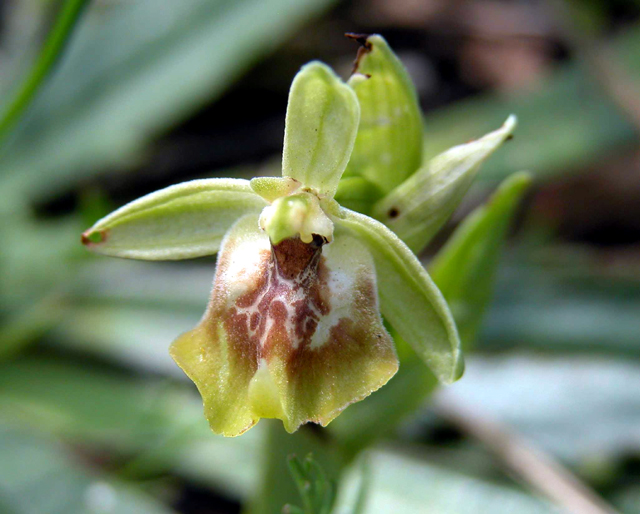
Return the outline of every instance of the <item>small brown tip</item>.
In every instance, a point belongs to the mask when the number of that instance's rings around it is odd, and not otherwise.
[[[371,43],[368,42],[368,38],[372,35],[371,34],[357,33],[345,33],[345,36],[350,39],[354,40],[360,44],[360,45],[368,50],[371,50]]]
[[[356,58],[353,65],[352,74],[357,73],[360,62],[364,55],[368,53],[372,50],[372,46],[368,39],[372,34],[352,33],[346,33],[345,36],[350,39],[355,40],[360,46],[357,53]],[[366,76],[370,79],[370,74]]]
[[[90,246],[96,244],[104,242],[106,239],[106,230],[94,231],[90,229],[81,234],[81,243],[86,246]]]

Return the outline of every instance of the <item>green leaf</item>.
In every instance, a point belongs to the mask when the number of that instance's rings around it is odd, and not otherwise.
[[[503,120],[508,113],[518,113],[519,123],[517,137],[482,167],[479,179],[496,183],[510,175],[515,170],[532,170],[537,181],[548,180],[589,169],[593,162],[615,152],[620,148],[637,143],[637,133],[624,114],[593,77],[588,66],[573,60],[548,75],[543,86],[525,95],[501,95],[492,93],[475,96],[429,113],[425,116],[425,150],[429,156],[435,156],[453,145],[489,131]],[[624,68],[625,74],[632,84],[640,80],[640,25],[634,25],[610,38],[608,47],[612,53],[612,58]]]
[[[0,188],[12,200],[28,195],[38,197],[69,186],[69,180],[110,170],[129,167],[145,158],[145,151],[153,140],[216,99],[245,72],[289,38],[295,30],[328,7],[334,0],[155,0],[136,0],[110,4],[108,9],[95,2],[91,3],[56,72],[33,104],[28,118],[20,127],[2,160]]]
[[[348,82],[357,94],[361,109],[361,120],[352,156],[345,174],[363,176],[385,192],[389,192],[417,170],[422,162],[423,130],[422,117],[415,89],[405,68],[390,48],[384,38],[378,35],[355,37],[362,45],[357,57],[354,74]]]
[[[268,204],[252,191],[248,181],[239,179],[203,179],[178,184],[147,195],[124,206],[99,221],[83,234],[82,242],[95,252],[113,256],[149,260],[175,260],[215,254],[226,232],[238,218],[248,213],[257,213]]]
[[[351,155],[358,127],[360,112],[358,100],[352,89],[340,80],[329,67],[319,62],[311,62],[303,67],[294,79],[291,87],[287,109],[283,156],[283,176],[296,179],[304,185],[315,189],[322,195],[333,196]]]
[[[342,208],[341,213],[342,217],[336,220],[336,227],[343,227],[351,231],[366,243],[374,258],[382,313],[385,318],[427,364],[438,378],[445,383],[452,383],[461,376],[464,368],[459,338],[451,312],[440,292],[411,250],[390,230],[380,222],[361,214]]]
[[[0,509],[5,514],[25,514],[29,513],[50,514],[77,514],[112,511],[124,514],[144,513],[153,514],[169,514],[173,511],[142,491],[113,478],[100,474],[86,466],[82,466],[66,452],[62,446],[51,440],[37,436],[27,431],[13,429],[0,424],[0,451],[2,455],[0,462]]]
[[[437,256],[430,266],[430,273],[451,308],[456,321],[462,342],[466,345],[473,341],[492,295],[495,278],[502,247],[514,214],[523,195],[531,184],[531,175],[523,172],[513,175],[504,181],[493,196],[489,203],[480,207],[467,217]]]
[[[409,446],[395,452],[388,450],[374,450],[367,453],[369,478],[368,495],[363,514],[384,514],[392,512],[396,514],[473,514],[480,512],[489,512],[493,514],[559,514],[557,508],[546,501],[525,493],[513,487],[488,480],[476,478],[464,473],[452,471],[420,457],[425,452],[424,448]],[[363,471],[357,464],[343,484],[336,508],[336,512],[345,513],[355,511]]]
[[[9,131],[25,112],[51,72],[62,53],[86,5],[89,0],[67,0],[59,9],[53,26],[48,35],[32,68],[0,119],[0,141],[4,139]]]
[[[516,125],[516,118],[512,114],[501,128],[475,141],[454,147],[429,161],[426,165],[377,203],[373,209],[373,216],[387,225],[417,254],[423,249],[451,215],[468,190],[481,165],[512,133]]]
[[[202,414],[202,402],[193,388],[159,379],[157,375],[145,379],[131,377],[104,366],[79,366],[77,362],[58,359],[20,359],[0,364],[0,417],[14,425],[98,448],[109,448],[113,453],[135,459],[126,467],[131,471],[144,474],[170,470],[174,473],[219,490],[225,490],[231,497],[246,497],[255,489],[259,467],[258,456],[263,438],[260,426],[242,437],[231,440],[213,436]]]

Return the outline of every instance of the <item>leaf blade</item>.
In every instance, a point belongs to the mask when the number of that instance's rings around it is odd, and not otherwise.
[[[495,275],[503,243],[517,206],[531,183],[531,177],[529,173],[521,172],[513,175],[503,182],[488,203],[478,208],[466,218],[431,264],[430,269],[432,276],[452,308],[459,328],[461,339],[466,346],[474,339],[485,311],[491,299]]]

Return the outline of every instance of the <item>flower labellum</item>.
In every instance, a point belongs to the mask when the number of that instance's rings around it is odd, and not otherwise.
[[[443,383],[450,383],[462,376],[463,364],[459,338],[450,310],[434,283],[407,245],[382,222],[341,206],[334,198],[357,140],[362,106],[370,129],[376,124],[371,96],[361,102],[357,91],[365,76],[346,84],[323,63],[313,62],[303,67],[292,83],[287,110],[282,177],[260,177],[250,181],[235,179],[204,179],[179,184],[138,199],[102,219],[83,234],[82,242],[96,252],[122,257],[152,260],[182,259],[219,253],[210,303],[199,325],[173,342],[171,356],[197,386],[203,398],[205,414],[213,431],[226,436],[240,435],[262,418],[280,418],[289,433],[308,421],[326,425],[345,408],[383,386],[399,369],[393,340],[383,326],[382,315],[413,348]],[[362,144],[356,160],[363,166],[354,168],[349,179],[353,199],[364,206],[386,201],[378,193],[384,190],[399,195],[390,182],[376,179],[375,161],[378,144]],[[405,113],[418,108],[403,67],[380,36],[373,36],[368,43],[371,57],[381,62],[368,68],[384,70],[388,83],[396,81],[406,94],[389,96],[391,102],[410,100],[410,104],[388,110]],[[359,192],[377,190],[376,197],[368,200]],[[438,169],[442,177],[448,174],[446,166]],[[451,210],[451,201],[438,200]],[[402,126],[405,114],[396,120]],[[423,203],[432,205],[425,194]]]

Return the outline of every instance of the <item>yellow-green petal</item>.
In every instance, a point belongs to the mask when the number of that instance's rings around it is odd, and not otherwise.
[[[305,65],[295,77],[291,87],[287,109],[283,156],[283,176],[292,178],[324,195],[332,197],[350,158],[358,127],[360,110],[357,98],[352,89],[348,86],[325,64],[316,61]]]
[[[482,163],[514,132],[516,125],[516,117],[512,115],[506,121],[502,127],[475,141],[454,147],[430,160],[426,165],[374,205],[371,215],[389,227],[417,254],[423,249],[451,215],[468,190]]]
[[[381,35],[355,36],[362,46],[358,54],[354,74],[348,82],[357,94],[361,110],[361,119],[353,152],[344,176],[363,176],[378,187],[382,192],[387,193],[419,169],[422,162],[423,134],[423,122],[416,92],[407,71]]]
[[[82,242],[90,249],[98,253],[119,257],[148,260],[171,260],[192,258],[217,253],[224,234],[242,216],[250,212],[259,213],[267,204],[261,197],[255,194],[246,180],[234,179],[202,179],[178,184],[147,195],[124,206],[100,220],[82,235]]]
[[[367,246],[375,261],[381,309],[383,316],[411,346],[443,383],[450,383],[461,377],[464,367],[464,363],[458,334],[452,315],[446,302],[438,289],[414,254],[394,233],[381,223],[367,216],[342,208],[340,219],[334,220],[336,230],[345,229],[358,236]]]
[[[238,222],[226,237],[219,255],[212,296],[206,313],[199,325],[176,340],[171,349],[172,357],[196,384],[203,398],[206,416],[214,432],[228,436],[240,435],[263,417],[281,419],[289,432],[310,421],[326,425],[351,403],[362,399],[386,383],[397,370],[397,359],[391,338],[384,328],[378,309],[374,263],[366,247],[356,239],[344,234],[327,245],[303,243],[299,238],[288,239],[272,247],[267,235],[260,230],[256,216],[247,216]]]

